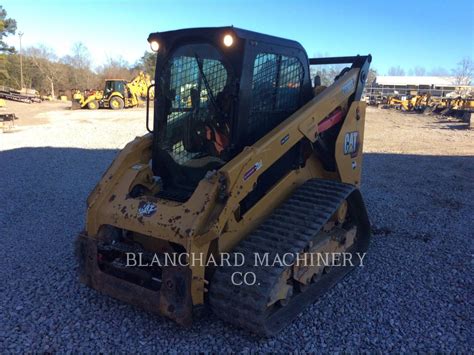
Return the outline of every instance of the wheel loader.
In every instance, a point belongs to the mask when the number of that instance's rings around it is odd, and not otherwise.
[[[89,95],[85,96],[79,91],[75,90],[72,103],[72,109],[88,108],[93,110],[100,108],[110,108],[115,110],[137,106],[141,103],[141,98],[146,96],[147,90],[151,83],[149,75],[140,72],[132,81],[128,82],[122,79],[109,79],[105,81],[105,87],[103,91],[101,90],[92,91]]]
[[[264,336],[276,334],[309,305],[359,264],[369,244],[370,227],[366,209],[360,191],[365,112],[366,106],[361,97],[372,56],[360,56],[310,59],[299,42],[231,27],[186,29],[150,34],[148,41],[157,55],[153,114],[146,111],[146,126],[149,133],[130,142],[117,156],[87,199],[87,217],[85,229],[76,239],[76,252],[79,262],[80,281],[93,288],[118,299],[170,318],[188,327],[193,319],[209,315],[208,309],[224,321]],[[310,79],[310,65],[348,64],[328,88]],[[353,260],[351,264],[334,263],[339,254]],[[324,257],[330,262],[306,262]]]

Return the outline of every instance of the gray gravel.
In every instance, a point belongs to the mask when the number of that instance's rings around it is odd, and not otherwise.
[[[365,157],[363,191],[375,233],[364,267],[355,271],[310,308],[279,336],[269,339],[261,339],[223,323],[213,316],[195,323],[191,329],[184,329],[169,321],[90,290],[77,282],[75,261],[73,255],[73,237],[83,228],[86,197],[122,145],[144,128],[142,117],[128,121],[111,119],[83,122],[82,116],[64,118],[58,112],[49,125],[26,128],[16,133],[0,135],[0,330],[0,353],[27,351],[141,351],[304,351],[450,351],[473,352],[473,221],[473,156],[434,156],[370,152]]]

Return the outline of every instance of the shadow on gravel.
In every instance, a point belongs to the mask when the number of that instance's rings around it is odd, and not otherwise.
[[[16,127],[13,128],[8,130],[2,131],[0,131],[0,138],[2,134],[13,134],[18,132],[22,129],[20,129]]]
[[[463,122],[454,122],[454,124],[449,124],[443,127],[441,127],[442,129],[457,130],[464,130],[468,131],[470,130],[470,126],[469,123]]]
[[[432,268],[440,275],[436,277],[436,292],[429,291],[433,283],[426,277],[418,277],[414,284],[412,276],[392,277],[384,265],[388,264],[400,270],[399,260],[403,259],[403,271],[409,274],[420,267],[418,260],[438,254],[437,250],[442,244],[443,256],[461,270],[469,258],[459,256],[455,246],[468,240],[472,225],[474,160],[472,156],[434,156],[367,153],[364,157],[362,190],[373,226],[375,237],[368,256],[367,269],[357,271],[301,316],[286,330],[273,339],[261,339],[223,324],[213,316],[197,322],[191,329],[183,329],[170,322],[99,294],[78,284],[73,253],[73,237],[83,228],[86,198],[116,155],[117,150],[43,147],[0,151],[0,233],[2,246],[0,250],[0,295],[0,308],[5,316],[0,325],[0,351],[10,349],[9,344],[15,344],[17,350],[64,351],[72,345],[75,351],[108,351],[117,349],[149,352],[177,348],[193,351],[240,351],[244,349],[267,351],[322,350],[364,350],[425,349],[463,349],[464,335],[460,335],[454,324],[465,329],[466,323],[456,315],[465,313],[463,287],[454,290],[444,281],[442,271],[447,268],[434,258]],[[421,303],[423,317],[430,317],[430,323],[423,320],[411,322],[403,320],[420,313]],[[450,309],[442,307],[453,301],[446,298],[459,295],[461,301]],[[403,334],[392,330],[401,322],[405,322]],[[424,251],[418,256],[410,256],[412,251]],[[413,302],[418,297],[423,297],[422,303]],[[362,292],[361,298],[352,296]]]
[[[16,228],[18,232],[26,232],[21,230],[24,226],[39,225],[55,229],[61,227],[68,228],[68,219],[73,225],[83,221],[85,209],[85,202],[88,194],[99,180],[105,170],[117,154],[117,150],[97,150],[70,148],[39,147],[41,148],[23,148],[4,151],[0,151],[0,199],[2,203],[0,218],[0,227],[8,230]],[[19,224],[15,225],[16,220]]]

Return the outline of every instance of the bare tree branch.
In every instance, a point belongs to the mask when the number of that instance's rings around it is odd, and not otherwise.
[[[474,74],[474,63],[470,57],[465,57],[457,64],[457,68],[453,70],[453,74],[455,75],[455,84],[458,85],[466,86],[470,85],[471,82]]]
[[[388,69],[388,75],[393,76],[405,76],[405,71],[399,66],[394,66]]]

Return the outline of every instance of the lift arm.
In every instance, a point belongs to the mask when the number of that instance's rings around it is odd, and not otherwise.
[[[240,202],[253,190],[259,176],[261,175],[296,144],[305,138],[315,143],[321,129],[320,124],[328,115],[336,109],[354,101],[359,101],[361,96],[371,59],[370,55],[364,56],[333,58],[326,58],[310,59],[310,64],[352,63],[351,69],[322,92],[259,140],[252,146],[247,148],[220,170],[221,180],[226,182],[220,189],[226,190],[229,195],[224,208],[218,219],[218,223],[214,225],[214,232],[220,233],[229,217],[238,207]]]

